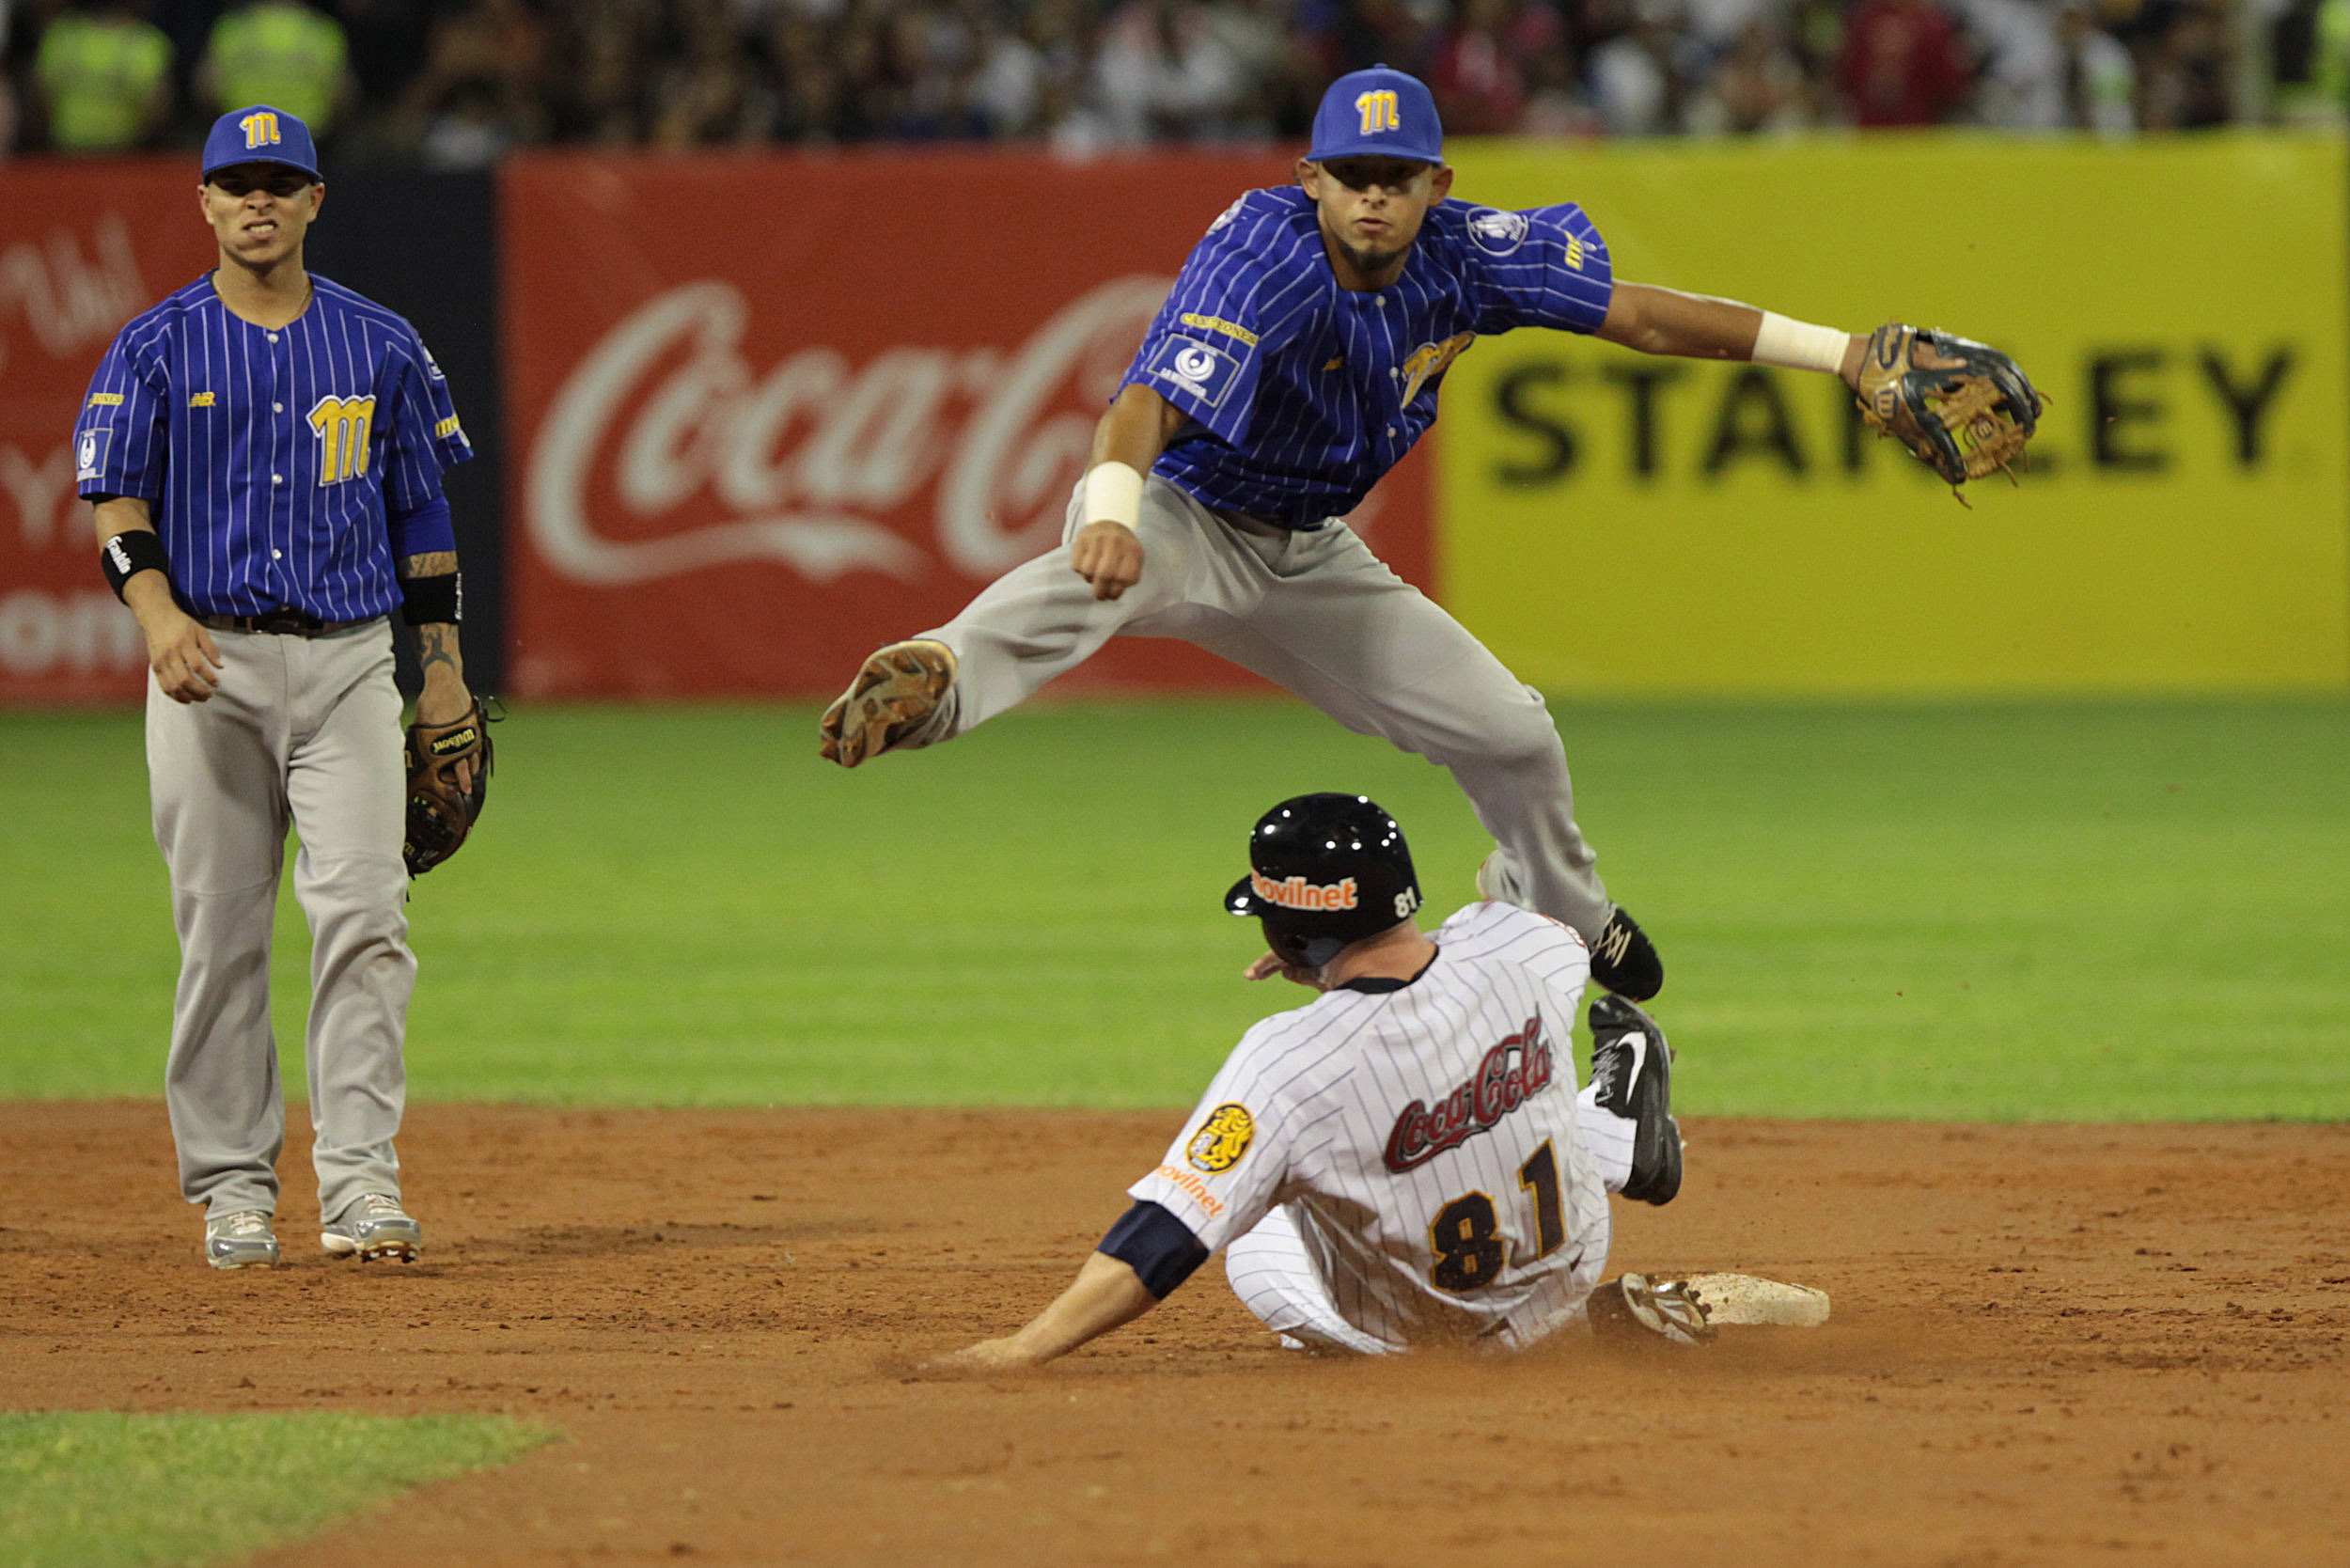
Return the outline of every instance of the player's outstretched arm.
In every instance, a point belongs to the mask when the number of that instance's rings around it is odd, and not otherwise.
[[[979,1342],[946,1358],[946,1365],[968,1368],[1033,1366],[1049,1361],[1148,1312],[1160,1299],[1146,1287],[1132,1265],[1097,1250],[1089,1256],[1073,1283],[1057,1299],[1013,1335]]]
[[[1096,599],[1115,600],[1140,579],[1145,552],[1136,532],[1142,481],[1185,416],[1157,393],[1137,384],[1122,388],[1096,427],[1086,484],[1086,522],[1072,541],[1072,568],[1092,586]]]
[[[1856,384],[1868,337],[1796,322],[1741,303],[1658,287],[1619,281],[1596,337],[1643,353],[1763,363],[1837,373],[1848,385]]]
[[[1596,336],[1644,353],[1734,360],[1837,374],[1858,397],[1864,419],[1881,433],[1894,436],[1953,486],[1996,471],[2013,472],[2035,429],[2044,400],[2012,358],[1985,344],[1891,322],[1867,337],[1790,320],[1740,303],[1656,287],[1619,282]]]
[[[96,501],[93,510],[95,529],[102,554],[122,563],[109,569],[110,574],[128,570],[117,588],[122,602],[135,616],[147,644],[150,668],[162,693],[181,704],[207,701],[220,684],[223,661],[210,632],[185,613],[174,598],[147,499],[129,496],[109,496]],[[126,550],[114,541],[132,535],[151,553]]]

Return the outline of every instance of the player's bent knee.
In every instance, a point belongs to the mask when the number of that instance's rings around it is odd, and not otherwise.
[[[1546,709],[1537,698],[1528,703],[1515,704],[1500,712],[1480,729],[1477,756],[1486,763],[1527,774],[1543,774],[1554,771],[1563,776],[1566,766],[1565,748]]]

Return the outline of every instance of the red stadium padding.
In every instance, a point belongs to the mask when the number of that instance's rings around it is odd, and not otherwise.
[[[145,645],[134,619],[114,598],[101,574],[88,508],[75,497],[75,418],[102,353],[124,322],[213,264],[215,239],[198,215],[193,158],[22,164],[6,171],[6,203],[13,217],[0,246],[0,705],[139,701],[147,671]]]

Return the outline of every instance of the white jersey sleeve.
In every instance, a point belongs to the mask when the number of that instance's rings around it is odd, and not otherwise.
[[[1280,1092],[1283,1022],[1295,1014],[1281,1014],[1251,1028],[1230,1057],[1156,1168],[1128,1189],[1133,1199],[1156,1202],[1175,1215],[1212,1253],[1251,1228],[1285,1195],[1290,1152],[1311,1119]]]

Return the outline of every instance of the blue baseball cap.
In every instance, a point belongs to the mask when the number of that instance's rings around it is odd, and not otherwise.
[[[204,148],[203,179],[207,180],[218,170],[242,164],[274,163],[298,170],[316,181],[321,180],[313,139],[306,122],[293,115],[262,103],[225,113],[212,125]]]
[[[1433,97],[1424,83],[1404,72],[1381,65],[1340,76],[1325,91],[1315,118],[1308,158],[1317,163],[1352,156],[1378,155],[1442,165],[1442,130]]]

